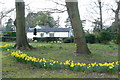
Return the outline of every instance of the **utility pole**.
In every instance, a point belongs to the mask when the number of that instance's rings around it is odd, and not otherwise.
[[[100,30],[104,29],[103,28],[102,17],[102,11],[101,0],[98,0],[100,13]]]

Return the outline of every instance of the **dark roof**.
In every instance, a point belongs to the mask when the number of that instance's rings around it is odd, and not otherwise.
[[[41,29],[37,29],[37,32],[69,32],[70,30],[70,28],[45,28]],[[27,32],[33,32],[35,30],[32,28],[27,30],[29,31]]]

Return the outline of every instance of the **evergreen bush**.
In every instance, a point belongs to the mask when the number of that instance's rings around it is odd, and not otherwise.
[[[86,34],[85,39],[86,37],[86,42],[89,43],[93,44],[94,42],[95,44],[95,35],[93,34]]]

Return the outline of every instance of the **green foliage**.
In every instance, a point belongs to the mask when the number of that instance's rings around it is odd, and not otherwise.
[[[7,45],[1,46],[0,47],[1,50],[5,50],[10,51],[8,50],[13,49],[13,46],[9,44],[5,44]]]
[[[16,37],[16,31],[6,31],[8,32],[4,32],[3,35],[4,36],[15,37]]]
[[[48,42],[55,41],[59,41],[59,37],[50,37],[40,38],[34,37],[33,39],[38,41],[41,42]]]
[[[4,37],[6,36],[2,37],[2,41],[4,42],[8,42],[15,41],[17,39],[14,37]]]
[[[16,31],[6,31],[8,32],[3,32],[2,35],[2,41],[15,41],[16,39]]]
[[[110,32],[106,30],[101,30],[103,31],[98,32],[98,34],[96,38],[97,42],[103,43],[106,44],[110,41],[111,41],[111,37],[112,39],[111,34]]]
[[[29,12],[26,18],[26,24],[27,28],[31,27],[31,28],[35,26],[36,26],[36,22],[35,19],[37,15],[36,13],[31,12],[30,14]]]
[[[13,20],[11,18],[7,20],[9,21],[5,24],[7,24],[6,27],[6,31],[12,31],[13,30],[12,26],[13,28],[12,22],[13,24]]]
[[[38,12],[37,15],[38,15],[35,20],[36,21],[38,22],[38,25],[48,25],[50,27],[54,27],[56,23],[53,17],[48,13]]]
[[[112,26],[106,29],[111,33],[111,38],[112,40],[111,41],[116,44],[118,44],[119,40],[118,36],[117,32],[118,34],[118,30],[113,28],[116,28]]]
[[[74,37],[72,35],[71,37],[63,39],[63,42],[66,43],[73,43],[74,41]]]
[[[113,43],[118,44],[119,42],[118,34],[113,34],[112,41]]]
[[[85,72],[94,72],[92,71],[99,72],[116,72],[118,71],[119,61],[113,62],[98,63],[95,63],[97,62],[87,64],[85,63],[76,63],[72,60],[73,61],[69,60],[64,61],[66,62],[61,62],[53,60],[48,60],[44,58],[40,58],[42,59],[38,58],[29,56],[26,54],[19,51],[15,51],[17,52],[12,52],[11,55],[12,56],[15,58],[16,58],[17,61],[25,63],[29,63],[33,65],[38,66],[40,68],[48,68],[53,70],[54,68],[54,70],[63,68],[65,69],[69,69],[75,71],[79,71],[81,70]]]
[[[106,62],[117,61],[118,59],[118,55],[116,54],[118,51],[118,49],[114,49],[110,47],[108,46],[110,45],[96,44],[88,44],[90,49],[92,52],[92,53],[91,57],[87,55],[75,56],[74,56],[73,52],[75,51],[75,47],[74,43],[70,44],[64,43],[62,45],[63,49],[58,49],[57,44],[56,45],[55,43],[53,48],[50,48],[51,43],[47,43],[31,42],[33,43],[29,43],[33,46],[38,48],[34,51],[35,50],[24,51],[24,53],[28,54],[28,55],[37,57],[38,58],[43,58],[51,60],[49,59],[57,60],[61,62],[65,61],[69,59],[71,59],[75,61],[76,62],[82,62],[86,63],[99,62],[104,63],[106,60]],[[10,55],[6,55],[9,53],[5,51],[1,52],[3,53],[1,59],[2,57],[2,73],[3,78],[117,78],[118,76],[117,72],[115,73],[106,73],[90,72],[89,74],[81,71],[72,71],[68,69],[52,70],[50,68],[46,69],[40,68],[35,67],[29,64],[18,62],[11,56]],[[46,48],[42,48],[38,46],[44,45],[48,47]],[[9,43],[14,45],[16,43],[11,42]],[[118,48],[117,46],[111,45],[112,46],[116,48]],[[78,68],[77,65],[75,70],[79,69]],[[3,44],[6,44],[6,42],[3,42]],[[39,64],[35,64],[38,65],[39,67]],[[48,63],[47,65],[49,66],[50,67]],[[82,69],[84,70],[83,67]],[[91,58],[88,58],[89,57]],[[34,73],[36,74],[33,74]],[[105,75],[102,75],[103,74]]]
[[[94,42],[95,44],[95,35],[93,34],[86,34],[85,39],[86,37],[86,42],[89,43],[93,44]]]
[[[56,21],[54,19],[49,13],[42,12],[39,12],[35,13],[29,13],[26,18],[26,23],[27,27],[34,27],[38,24],[39,25],[48,25],[48,27],[52,27],[51,28],[55,26],[56,25]]]

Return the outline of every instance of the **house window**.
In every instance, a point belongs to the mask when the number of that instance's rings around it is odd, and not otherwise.
[[[54,37],[54,33],[49,33],[49,37]]]
[[[40,36],[43,37],[44,37],[44,33],[40,33]]]

